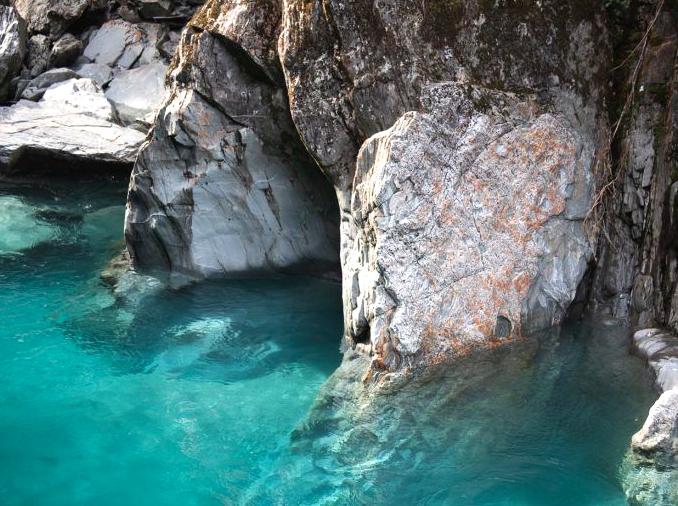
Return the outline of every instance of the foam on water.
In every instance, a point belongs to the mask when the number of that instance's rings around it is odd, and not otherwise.
[[[4,505],[115,505],[308,504],[601,505],[624,505],[617,471],[632,432],[639,428],[653,397],[641,363],[627,355],[625,330],[613,327],[575,326],[537,341],[457,365],[435,379],[378,402],[369,413],[358,413],[345,386],[335,376],[316,402],[320,390],[340,362],[338,347],[342,326],[340,288],[334,283],[302,278],[202,282],[177,290],[163,289],[144,277],[125,280],[131,286],[150,288],[130,291],[127,304],[114,298],[97,275],[120,247],[125,186],[103,181],[97,184],[4,189],[2,200],[22,227],[44,224],[50,232],[16,232],[12,248],[21,247],[22,255],[0,255],[0,501]]]

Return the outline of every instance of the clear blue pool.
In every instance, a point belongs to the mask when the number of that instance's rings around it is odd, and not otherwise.
[[[558,339],[548,335],[528,352],[501,354],[459,371],[484,378],[459,389],[459,373],[437,378],[433,415],[415,417],[382,436],[346,441],[340,428],[341,403],[336,404],[328,422],[315,427],[304,422],[323,383],[340,363],[341,307],[339,285],[326,281],[302,278],[208,282],[153,293],[132,307],[118,303],[99,279],[100,271],[121,246],[124,184],[106,181],[95,184],[54,183],[47,187],[0,185],[0,505],[168,505],[295,504],[620,505],[624,503],[617,472],[631,434],[639,428],[654,396],[640,362],[627,356],[625,330],[601,325],[580,325],[565,329]],[[305,444],[291,443],[290,434],[302,425]],[[388,399],[388,403],[407,407],[408,397]],[[453,395],[440,397],[447,388]]]

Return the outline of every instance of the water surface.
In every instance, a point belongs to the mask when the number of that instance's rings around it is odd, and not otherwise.
[[[341,307],[339,286],[330,282],[304,278],[202,282],[179,290],[160,289],[130,305],[117,301],[99,279],[99,272],[121,247],[124,184],[104,180],[98,183],[0,186],[0,503],[4,505],[151,505],[288,504],[624,505],[617,469],[632,433],[639,428],[653,397],[642,363],[628,356],[625,330],[598,324],[569,326],[559,335],[549,334],[525,349],[496,354],[444,374],[414,397],[409,392],[387,401],[399,409],[379,411],[383,419],[367,423],[361,432],[340,430],[344,407],[339,400],[306,419],[320,388],[340,362]],[[313,415],[323,420],[314,426]]]

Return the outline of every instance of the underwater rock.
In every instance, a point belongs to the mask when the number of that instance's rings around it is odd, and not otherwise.
[[[54,227],[37,218],[36,209],[22,202],[19,198],[12,196],[0,196],[0,255],[19,253],[38,244],[52,239],[56,232]]]
[[[0,108],[0,166],[6,169],[22,168],[21,158],[33,156],[65,161],[74,169],[80,164],[102,163],[132,164],[144,138],[143,134],[135,130],[122,127],[112,122],[113,114],[112,107],[99,88],[90,79],[72,79],[54,85],[47,90],[39,103],[23,100],[12,106]]]

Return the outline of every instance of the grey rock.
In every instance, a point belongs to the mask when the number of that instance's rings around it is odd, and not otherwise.
[[[6,170],[22,170],[22,158],[34,155],[59,161],[65,161],[72,165],[85,164],[93,165],[106,163],[131,164],[145,136],[135,130],[121,127],[112,122],[113,114],[112,107],[98,87],[89,79],[72,79],[52,86],[45,93],[42,100],[38,103],[22,100],[13,106],[0,108],[0,167]]]
[[[28,49],[28,56],[27,61],[31,77],[34,77],[46,71],[49,67],[49,63],[51,52],[51,41],[47,36],[40,34],[32,36],[29,40],[27,45]]]
[[[10,91],[10,84],[12,80],[19,72],[21,68],[22,62],[26,49],[26,34],[23,22],[17,15],[16,11],[12,7],[0,5],[0,101],[4,101],[9,97]]]
[[[106,86],[113,78],[113,70],[108,66],[104,64],[92,63],[82,63],[74,67],[75,72],[81,77],[91,79],[102,88]]]
[[[52,46],[50,58],[50,65],[53,67],[67,66],[74,62],[83,50],[82,42],[73,35],[69,33],[66,33],[58,40]]]
[[[678,78],[678,67],[675,63],[678,52],[678,21],[675,10],[664,4],[663,11],[658,15],[641,63],[632,56],[627,66],[627,90],[631,79],[637,79],[637,92],[618,134],[622,151],[612,163],[616,168],[615,184],[605,204],[608,211],[603,224],[606,240],[600,242],[598,256],[601,260],[596,267],[592,288],[592,305],[613,306],[617,293],[631,294],[629,311],[632,324],[640,326],[668,326],[678,331],[678,274],[678,251],[675,246],[676,214],[678,203],[675,190],[678,161],[678,120],[678,88],[674,85]],[[654,18],[658,2],[651,1],[634,11],[633,32],[630,37],[645,30]]]
[[[333,269],[338,256],[336,235],[338,216],[330,187],[308,158],[299,142],[288,114],[284,88],[275,85],[240,62],[240,53],[232,54],[222,41],[207,31],[189,31],[184,37],[166,99],[157,116],[150,141],[141,151],[132,175],[125,228],[127,245],[136,266],[143,269],[164,268],[169,270],[173,279],[251,274],[255,272],[298,269],[308,271]]]
[[[121,71],[111,82],[105,93],[107,98],[114,106],[118,114],[119,119],[125,124],[130,124],[138,121],[148,124],[152,123],[154,116],[164,97],[164,85],[167,66],[162,63],[151,63],[128,70]]]
[[[13,0],[13,5],[19,13],[22,18],[26,21],[29,32],[33,34],[38,33],[47,34],[54,40],[58,38],[71,24],[79,19],[85,12],[89,6],[91,0]]]
[[[138,0],[138,11],[143,19],[147,19],[157,17],[168,16],[172,11],[172,2],[169,0]]]
[[[85,56],[96,63],[128,69],[137,64],[152,63],[160,58],[158,47],[164,30],[160,25],[150,23],[132,24],[123,20],[114,20],[106,23],[93,35],[84,51]]]
[[[66,68],[55,68],[57,69],[52,69],[32,79],[21,94],[21,98],[36,101],[42,97],[47,89],[54,84],[68,80],[80,77],[77,73],[70,69]]]

